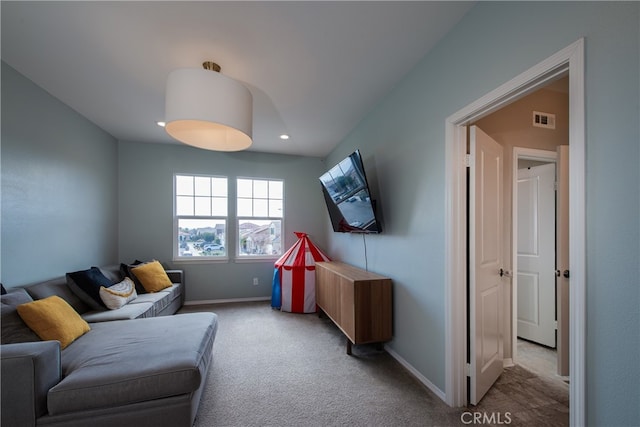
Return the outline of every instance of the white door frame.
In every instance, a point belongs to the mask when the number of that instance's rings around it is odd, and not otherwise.
[[[512,333],[511,342],[511,355],[513,364],[517,363],[517,350],[518,292],[517,280],[518,276],[518,256],[517,252],[518,244],[518,160],[522,159],[542,161],[552,163],[556,163],[557,159],[557,155],[556,151],[541,150],[521,147],[513,147],[512,168],[512,175],[511,179],[512,183],[512,228],[511,226],[512,239],[511,248],[512,246],[511,257],[512,283],[511,287],[512,293],[512,300],[511,298],[512,310],[511,329]]]
[[[466,203],[467,191],[465,157],[466,153],[466,127],[469,123],[479,119],[532,92],[559,75],[569,72],[569,121],[570,179],[570,268],[571,272],[570,301],[571,312],[570,327],[570,424],[579,426],[586,424],[585,371],[586,248],[585,243],[585,113],[584,38],[575,42],[452,115],[446,119],[445,213],[445,401],[452,406],[464,406],[467,402],[467,381],[465,372],[467,349],[467,312],[466,307],[467,251]]]

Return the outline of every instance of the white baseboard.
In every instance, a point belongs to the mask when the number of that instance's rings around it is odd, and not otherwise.
[[[514,363],[512,358],[504,358],[503,361],[503,366],[504,368],[511,367],[515,366],[515,363]]]
[[[425,377],[410,364],[397,353],[387,345],[385,345],[384,348],[388,353],[406,369],[420,382],[436,395],[439,398],[446,404],[446,397],[445,393],[436,386],[429,380]]]
[[[202,305],[217,304],[225,303],[246,302],[267,301],[271,301],[271,297],[251,297],[249,298],[236,298],[226,299],[204,300],[199,300],[187,301],[183,304],[186,306]]]

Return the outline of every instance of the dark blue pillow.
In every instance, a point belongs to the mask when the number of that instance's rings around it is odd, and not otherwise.
[[[0,283],[1,291],[1,295],[5,295],[7,292],[2,283]]]
[[[67,285],[78,297],[92,308],[98,310],[106,308],[100,296],[99,291],[101,286],[108,288],[113,284],[100,270],[98,267],[92,267],[89,269],[66,274]]]
[[[146,289],[144,288],[139,280],[131,270],[135,267],[145,263],[136,259],[132,264],[128,264],[120,263],[120,269],[124,276],[128,277],[134,282],[137,294],[142,294],[147,293]]]

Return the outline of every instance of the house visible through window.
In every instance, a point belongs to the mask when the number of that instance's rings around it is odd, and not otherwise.
[[[282,255],[282,231],[284,199],[283,181],[277,180],[238,178],[237,183],[237,245],[239,258],[276,257]]]
[[[228,186],[227,177],[187,175],[175,175],[175,210],[174,220],[175,224],[174,253],[174,259],[227,259],[227,227],[228,205]]]

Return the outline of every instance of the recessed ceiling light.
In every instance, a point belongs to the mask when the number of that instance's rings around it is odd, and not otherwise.
[[[288,134],[281,134],[280,137],[281,140],[288,140],[290,138]]]
[[[156,124],[161,127],[165,127],[166,123],[163,121],[157,121]]]

